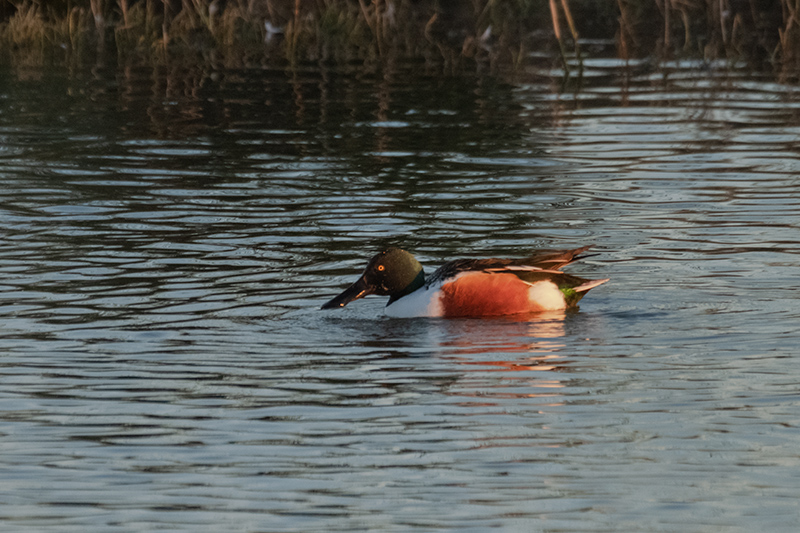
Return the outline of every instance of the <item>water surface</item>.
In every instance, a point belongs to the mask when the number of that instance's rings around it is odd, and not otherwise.
[[[290,72],[259,69],[215,72],[128,70],[118,73],[6,72],[0,80],[0,428],[1,521],[8,531],[220,531],[676,531],[793,531],[800,518],[800,434],[799,293],[800,197],[800,101],[797,90],[767,75],[687,62],[658,67],[595,59],[579,81],[533,70],[514,74],[438,76],[415,64],[387,71],[306,67]],[[482,320],[394,319],[383,317],[380,297],[359,301],[342,310],[323,312],[318,307],[353,281],[373,253],[391,244],[413,251],[429,270],[454,257],[518,256],[539,247],[575,247],[591,243],[599,254],[567,269],[575,275],[613,280],[589,293],[575,312]]]

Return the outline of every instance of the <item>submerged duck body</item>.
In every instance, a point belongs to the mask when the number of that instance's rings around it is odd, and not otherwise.
[[[323,305],[322,310],[342,307],[354,300],[373,294],[390,297],[384,313],[394,317],[466,317],[499,316],[566,309],[575,306],[587,291],[610,280],[588,280],[564,273],[560,269],[578,259],[590,246],[569,250],[542,250],[522,259],[461,259],[447,262],[426,279],[422,266],[411,254],[398,248],[391,248],[378,254],[371,259],[361,277],[342,293]]]

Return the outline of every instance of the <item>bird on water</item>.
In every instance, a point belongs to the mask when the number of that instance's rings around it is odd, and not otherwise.
[[[563,267],[587,256],[580,255],[592,246],[585,246],[577,249],[561,250],[541,250],[521,259],[459,259],[447,262],[426,278],[421,265],[412,254],[399,248],[390,248],[374,256],[359,279],[340,294],[323,305],[322,309],[342,308],[350,302],[372,294],[390,297],[384,312],[391,317],[470,317],[497,316],[567,309],[574,306],[589,290],[609,281],[609,279],[588,280],[562,272]]]

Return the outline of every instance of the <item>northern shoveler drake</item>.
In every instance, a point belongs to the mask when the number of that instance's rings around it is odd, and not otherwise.
[[[610,280],[587,280],[562,272],[561,268],[577,260],[590,246],[569,250],[542,250],[522,259],[459,259],[446,263],[426,279],[422,266],[410,253],[398,248],[391,248],[378,254],[371,259],[361,277],[342,293],[323,305],[322,310],[342,307],[354,300],[373,294],[390,297],[385,310],[387,315],[395,317],[463,317],[496,316],[566,309],[575,306],[587,291]]]

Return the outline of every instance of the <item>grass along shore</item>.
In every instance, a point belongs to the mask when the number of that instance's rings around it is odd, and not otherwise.
[[[691,57],[742,60],[792,71],[800,64],[800,0],[315,0],[14,0],[0,0],[0,62],[15,65],[44,65],[62,62],[94,64],[173,61],[212,62],[225,66],[323,61],[330,62],[377,61],[411,58],[440,62],[456,67],[481,63],[520,65],[534,52],[581,59],[581,39],[614,40],[618,57]]]

